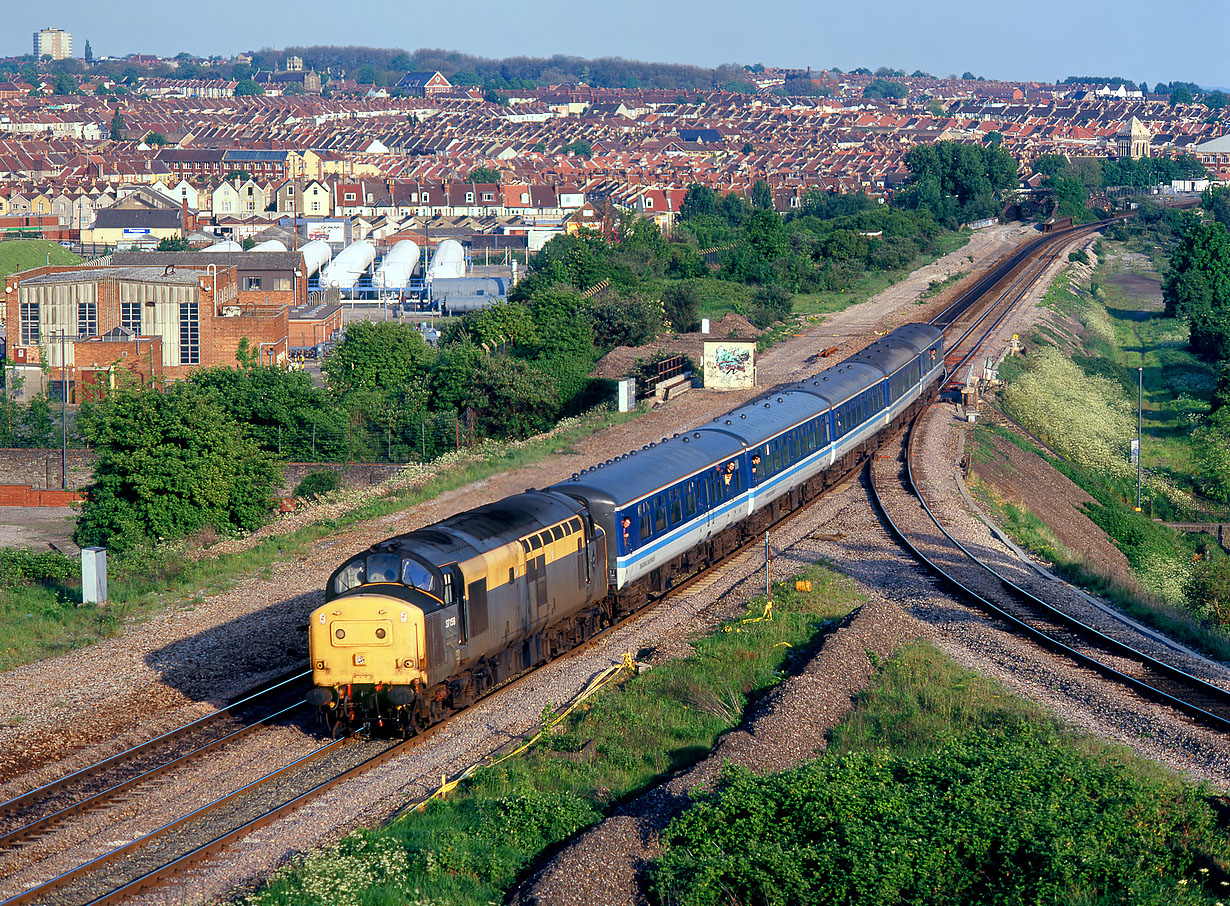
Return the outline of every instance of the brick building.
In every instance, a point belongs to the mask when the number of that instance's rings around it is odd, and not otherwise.
[[[332,339],[342,327],[342,309],[340,305],[320,302],[291,309],[289,315],[290,339],[289,344],[292,349],[309,349]]]
[[[307,287],[302,253],[297,251],[265,251],[223,252],[186,251],[182,252],[116,252],[111,256],[114,265],[167,266],[207,269],[211,264],[219,268],[237,268],[240,304],[281,304],[293,307],[306,305],[308,301]]]
[[[78,383],[105,387],[113,383],[119,369],[133,372],[138,380],[183,378],[199,367],[237,365],[236,352],[243,338],[265,363],[283,362],[288,355],[288,302],[266,301],[263,293],[241,293],[238,270],[235,266],[185,267],[167,266],[39,267],[4,279],[9,362],[26,398],[48,389],[51,381],[68,380],[72,398],[79,402]]]

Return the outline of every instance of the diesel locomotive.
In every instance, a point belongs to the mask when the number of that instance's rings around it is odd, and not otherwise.
[[[673,582],[706,568],[849,472],[928,399],[944,371],[943,333],[929,324],[899,326],[849,358],[805,380],[781,386],[703,425],[589,468],[547,489],[533,489],[457,514],[425,528],[390,538],[348,559],[329,577],[323,606],[312,613],[308,637],[314,685],[309,697],[336,731],[379,728],[409,736],[465,706],[500,681],[558,655],[669,589]]]

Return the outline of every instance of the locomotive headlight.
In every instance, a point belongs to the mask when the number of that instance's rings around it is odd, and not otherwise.
[[[364,655],[360,654],[354,654],[354,666],[361,666],[365,665],[365,659]]]
[[[315,669],[324,671],[326,668],[326,662],[323,660],[318,660],[315,665]]]
[[[384,639],[386,636],[386,630],[383,628],[377,628],[375,631],[376,638],[380,639]]]
[[[335,631],[335,637],[340,640],[344,639],[346,634],[344,629],[340,629],[340,628]]]

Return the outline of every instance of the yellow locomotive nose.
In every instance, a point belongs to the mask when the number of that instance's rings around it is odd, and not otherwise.
[[[424,619],[421,609],[405,601],[378,594],[360,594],[334,600],[312,613],[309,634],[309,645],[315,688],[310,698],[315,704],[325,705],[336,698],[336,690],[343,686],[410,687],[417,681],[425,681],[424,641]]]

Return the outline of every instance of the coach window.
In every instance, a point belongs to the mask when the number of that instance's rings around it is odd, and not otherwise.
[[[678,488],[670,490],[670,515],[671,523],[677,525],[683,521],[683,517],[682,504],[680,496],[680,492]]]
[[[694,480],[687,482],[685,487],[684,506],[685,514],[689,519],[696,514],[698,507],[697,507],[696,484]]]
[[[368,583],[387,582],[394,582],[398,581],[399,559],[396,554],[372,554],[367,559],[367,579]]]
[[[638,505],[639,539],[643,541],[651,536],[652,532],[650,509],[649,502],[643,502]]]
[[[666,502],[662,494],[655,500],[654,515],[654,519],[655,533],[661,533],[665,531],[667,524],[667,513]]]

